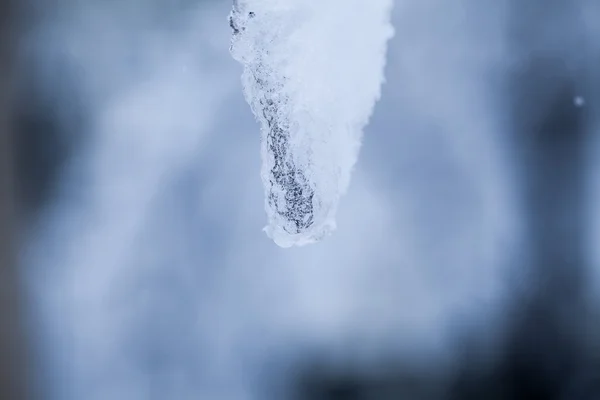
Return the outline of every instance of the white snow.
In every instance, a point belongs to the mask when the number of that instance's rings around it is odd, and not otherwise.
[[[336,227],[335,216],[339,200],[347,189],[361,143],[362,130],[368,122],[379,96],[384,77],[387,41],[394,35],[390,21],[393,2],[389,0],[324,0],[320,1],[292,0],[239,0],[231,15],[233,34],[231,50],[233,57],[244,65],[242,80],[244,94],[261,126],[262,138],[262,178],[265,188],[265,203],[268,219],[267,234],[281,247],[311,243],[329,235]],[[277,144],[278,139],[286,142]]]

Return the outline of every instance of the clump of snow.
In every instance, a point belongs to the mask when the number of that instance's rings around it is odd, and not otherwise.
[[[262,140],[262,178],[265,188],[265,205],[268,218],[267,233],[279,246],[287,247],[315,242],[329,235],[336,227],[335,218],[338,202],[348,187],[353,166],[357,160],[363,129],[371,116],[383,82],[387,43],[394,33],[390,22],[393,0],[308,0],[240,0],[235,4],[229,19],[233,32],[231,51],[234,58],[244,65],[242,80],[244,95],[261,126]]]

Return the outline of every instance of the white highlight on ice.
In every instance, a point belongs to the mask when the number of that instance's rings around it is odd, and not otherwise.
[[[267,233],[281,248],[315,242],[330,234],[336,228],[335,217],[338,201],[348,187],[352,169],[357,159],[363,129],[367,124],[379,97],[384,75],[387,42],[394,34],[390,23],[393,0],[240,0],[235,2],[231,20],[233,35],[231,51],[234,58],[244,65],[242,80],[244,94],[261,126],[262,136],[262,179],[265,186],[265,203],[268,219]]]

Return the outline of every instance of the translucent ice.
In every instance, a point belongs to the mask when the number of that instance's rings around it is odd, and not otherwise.
[[[387,41],[393,36],[393,29],[390,23],[392,0],[236,0],[229,20],[233,31],[231,53],[244,67],[242,79],[244,95],[261,126],[262,138],[262,178],[265,188],[265,203],[268,219],[267,234],[282,248],[319,241],[335,229],[335,216],[338,203],[348,186],[352,169],[357,159],[363,129],[371,115],[383,82]]]

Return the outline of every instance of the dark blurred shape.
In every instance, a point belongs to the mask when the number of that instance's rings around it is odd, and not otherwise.
[[[514,291],[506,341],[501,358],[492,376],[495,385],[506,399],[563,399],[567,388],[586,369],[591,368],[586,340],[590,326],[588,305],[585,300],[590,288],[586,286],[588,269],[585,247],[588,221],[586,202],[588,198],[585,147],[591,142],[587,113],[596,108],[591,102],[585,107],[577,107],[573,100],[579,96],[588,97],[586,70],[590,59],[586,56],[585,35],[577,1],[556,0],[548,1],[515,2],[513,16],[514,50],[521,64],[510,76],[509,97],[514,147],[520,160],[522,202],[526,217],[529,256],[525,265],[529,270],[529,281]],[[582,399],[600,398],[600,392],[583,394]],[[489,385],[480,385],[480,396],[492,391]],[[557,27],[562,27],[559,39],[549,41]]]
[[[14,138],[12,129],[13,93],[14,62],[20,33],[16,8],[19,4],[15,1],[3,0],[0,4],[0,146],[0,233],[1,237],[0,252],[0,399],[29,399],[25,342],[23,293],[17,268],[15,248],[18,244],[16,232],[13,165],[11,148]]]
[[[369,370],[360,365],[358,369],[346,368],[333,368],[326,363],[311,363],[303,365],[298,372],[297,380],[293,388],[295,393],[289,397],[294,400],[354,400],[443,399],[446,391],[446,382],[441,375],[431,371],[426,371],[410,363],[402,365],[396,362],[378,366],[377,370]]]
[[[18,213],[24,224],[33,221],[58,192],[60,177],[68,161],[73,155],[75,149],[79,148],[86,131],[86,109],[87,103],[76,62],[66,53],[54,50],[46,51],[28,47],[19,51],[19,70],[15,77],[14,128],[17,134],[13,144],[16,170],[16,195],[19,200]],[[49,84],[47,76],[53,77]]]

